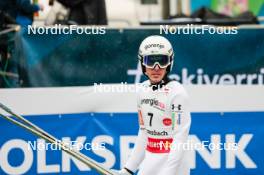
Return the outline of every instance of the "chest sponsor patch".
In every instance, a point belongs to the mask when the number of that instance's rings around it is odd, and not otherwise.
[[[173,140],[172,138],[164,139],[158,139],[152,138],[148,138],[147,146],[146,150],[153,153],[169,153],[170,151],[171,144]]]
[[[164,131],[158,132],[160,131],[152,130],[147,130],[147,133],[154,136],[168,136],[168,132]]]
[[[163,124],[166,126],[171,126],[172,124],[172,119],[170,118],[167,118],[163,119]]]
[[[141,100],[141,104],[144,104],[152,106],[159,109],[164,110],[165,108],[165,104],[154,98],[155,99],[143,99]]]

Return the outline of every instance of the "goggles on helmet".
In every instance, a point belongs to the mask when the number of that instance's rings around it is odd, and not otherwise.
[[[169,61],[171,61],[169,56],[165,55],[148,55],[143,57],[143,61],[142,64],[148,68],[154,68],[156,64],[158,64],[160,68],[165,68],[169,65],[170,65],[171,62]]]

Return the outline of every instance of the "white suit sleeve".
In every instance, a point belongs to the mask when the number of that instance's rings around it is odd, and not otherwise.
[[[125,168],[126,168],[132,171],[132,172],[136,172],[140,164],[143,160],[145,155],[146,141],[146,135],[145,130],[139,129],[139,130],[135,145],[132,151],[128,161],[127,162],[125,166]]]
[[[189,98],[186,92],[184,90],[184,93],[179,94],[174,97],[172,101],[171,107],[171,111],[173,123],[173,141],[171,145],[171,149],[166,163],[161,172],[162,175],[178,175],[179,170],[183,155],[185,151],[183,148],[183,143],[186,143],[188,140],[189,131],[191,123],[191,118],[189,108]]]
[[[126,168],[133,172],[136,172],[139,167],[139,166],[143,160],[144,159],[147,142],[147,137],[144,124],[143,117],[141,111],[140,102],[138,96],[138,104],[137,102],[138,108],[138,115],[139,127],[138,135],[136,140],[135,145],[126,164],[125,163],[125,168]]]

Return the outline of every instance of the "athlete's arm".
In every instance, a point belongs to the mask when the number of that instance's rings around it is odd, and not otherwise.
[[[183,93],[181,93],[175,96],[172,101],[171,110],[173,122],[173,132],[174,134],[170,152],[165,167],[163,167],[162,171],[162,175],[179,175],[177,174],[180,170],[179,169],[180,162],[181,163],[184,151],[183,147],[183,143],[186,143],[188,139],[189,131],[191,123],[191,118],[189,108],[189,98],[186,92],[184,90]]]
[[[147,138],[146,134],[143,119],[140,110],[139,111],[139,115],[138,113],[139,121],[140,129],[139,129],[137,138],[135,144],[135,145],[125,166],[125,168],[133,172],[136,172],[140,164],[143,160],[145,155],[145,151],[147,142]]]

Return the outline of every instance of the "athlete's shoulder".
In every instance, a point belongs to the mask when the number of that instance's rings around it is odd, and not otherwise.
[[[140,83],[139,82],[136,86],[138,87],[136,87],[138,95],[143,94],[145,93],[143,92],[147,92],[150,85],[150,81],[148,80],[145,81]]]
[[[175,80],[171,80],[167,85],[167,86],[171,92],[172,94],[177,95],[182,94],[180,95],[188,96],[187,92],[184,87],[181,83]]]
[[[145,81],[139,84],[141,88],[145,89],[150,87],[151,84],[149,80],[145,80]]]
[[[148,80],[143,81],[145,82],[139,83],[143,86],[149,86],[150,85],[150,81]]]
[[[179,82],[175,80],[170,80],[167,85],[167,87],[173,90],[182,91],[186,90],[185,89],[183,85]]]

